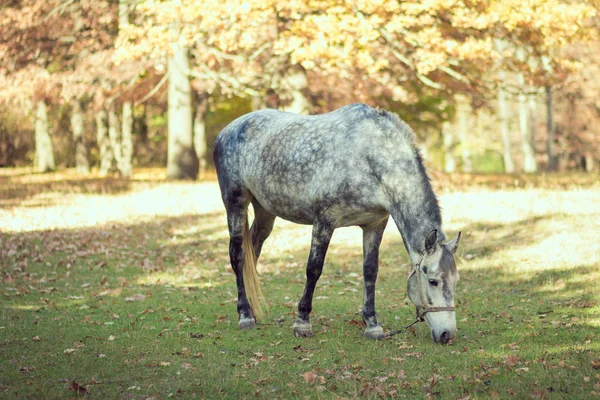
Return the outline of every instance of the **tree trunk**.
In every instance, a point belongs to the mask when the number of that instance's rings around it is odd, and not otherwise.
[[[473,170],[470,150],[468,144],[467,134],[469,129],[469,124],[470,106],[466,97],[461,95],[456,95],[457,109],[457,118],[461,151],[462,167],[462,171],[466,173],[472,173]]]
[[[528,98],[529,118],[529,138],[532,148],[535,154],[536,146],[536,134],[535,134],[537,122],[537,101],[536,97],[537,93],[537,89],[529,94]]]
[[[117,167],[121,176],[129,179],[132,175],[133,138],[132,140],[133,122],[133,103],[127,100],[123,105],[122,126],[120,134],[120,146],[119,156],[115,157],[117,161]],[[123,30],[129,26],[129,11],[131,0],[118,0],[118,29]]]
[[[133,104],[130,102],[125,102],[123,105],[122,128],[121,133],[121,157],[119,165],[119,171],[122,177],[130,178],[132,174],[133,140],[132,138],[133,124]]]
[[[518,75],[520,90],[518,97],[519,105],[519,122],[522,145],[523,157],[523,169],[525,173],[533,173],[537,171],[537,164],[535,152],[531,145],[531,139],[528,128],[528,112],[527,97],[525,93],[525,81],[522,71]]]
[[[105,109],[102,109],[97,112],[96,117],[97,141],[99,150],[100,166],[100,170],[99,172],[100,176],[106,176],[112,167],[114,156],[111,150],[111,144],[108,132],[108,117]]]
[[[251,106],[253,111],[261,110],[267,107],[265,98],[263,97],[256,96],[251,98]]]
[[[594,172],[595,168],[594,161],[593,153],[588,151],[586,152],[585,152],[583,158],[584,156],[585,171],[589,173]]]
[[[453,142],[454,140],[451,125],[447,120],[442,126],[443,147],[444,153],[444,172],[449,173],[453,173],[456,169],[456,165],[454,157],[452,152],[453,148]]]
[[[282,84],[282,88],[291,98],[287,105],[283,106],[281,110],[300,114],[308,114],[310,111],[310,103],[304,93],[308,87],[306,72],[300,65],[296,64],[286,71],[286,73],[283,78]]]
[[[208,106],[208,99],[207,95],[202,95],[198,96],[197,95],[196,110],[193,129],[194,139],[194,147],[199,163],[199,173],[203,176],[206,170],[207,162],[206,122],[206,114]]]
[[[173,56],[169,60],[169,65],[168,112],[168,143],[167,166],[167,179],[196,179],[198,172],[198,159],[194,148],[192,122],[193,115],[191,87],[188,74],[189,66],[188,53],[186,48],[182,46],[176,46]]]
[[[89,164],[87,151],[84,134],[84,117],[81,102],[79,99],[75,99],[72,105],[71,122],[71,126],[74,144],[75,144],[75,163],[77,172],[81,174],[85,174],[89,173]]]
[[[506,94],[503,87],[506,83],[506,75],[504,71],[500,69],[499,74],[499,80],[500,84],[498,88],[498,110],[500,121],[501,131],[503,143],[503,153],[505,172],[508,173],[514,173],[515,169],[512,154],[508,115],[508,110],[506,100]]]
[[[552,110],[552,91],[550,86],[546,86],[546,99],[547,121],[547,149],[546,147],[548,162],[548,171],[555,171],[557,166],[555,153],[554,138],[554,130]]]
[[[116,160],[117,169],[121,172],[121,160],[122,156],[121,139],[121,123],[118,115],[115,108],[115,104],[114,103],[109,106],[108,117],[108,129],[110,144],[112,151],[115,162]]]
[[[55,165],[52,141],[49,132],[47,109],[45,101],[40,99],[38,100],[36,105],[35,128],[35,164],[37,172],[47,172],[55,170]]]

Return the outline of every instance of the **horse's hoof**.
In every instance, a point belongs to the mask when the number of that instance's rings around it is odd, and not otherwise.
[[[312,337],[313,335],[312,329],[310,323],[295,322],[293,326],[294,335],[297,337]]]
[[[380,340],[385,338],[386,337],[384,333],[383,329],[381,326],[377,325],[377,326],[370,327],[365,330],[364,335],[366,338],[374,340]]]
[[[256,323],[254,318],[243,318],[242,320],[241,318],[238,325],[240,329],[246,330],[251,329],[255,329],[256,327]]]

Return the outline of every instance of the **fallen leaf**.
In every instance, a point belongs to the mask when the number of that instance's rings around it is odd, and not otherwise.
[[[85,394],[87,393],[87,389],[83,386],[79,384],[74,381],[72,381],[71,385],[70,390],[75,391],[81,394]]]
[[[509,355],[505,357],[505,362],[508,366],[512,367],[514,366],[520,361],[519,357],[518,357],[514,355]]]
[[[314,384],[317,380],[318,376],[316,373],[312,372],[305,372],[303,375],[303,377],[306,383],[309,384]]]
[[[34,336],[32,339],[32,341],[39,341],[41,340],[40,336]]]
[[[600,359],[596,359],[598,360],[592,360],[591,363],[593,369],[600,369]]]
[[[158,364],[160,364],[160,366],[170,366],[171,363],[170,362],[166,362],[162,361]]]
[[[109,341],[113,341],[117,338],[115,336],[111,335],[107,338]]]
[[[76,351],[76,349],[70,348],[68,349],[67,349],[63,351],[65,353],[63,354],[69,355]]]
[[[146,298],[145,297],[143,294],[138,294],[135,294],[130,297],[126,297],[125,300],[125,301],[129,302],[142,301]]]

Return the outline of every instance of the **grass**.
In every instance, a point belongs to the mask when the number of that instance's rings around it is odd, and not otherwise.
[[[275,231],[265,244],[259,270],[270,309],[269,319],[253,331],[238,331],[235,307],[236,288],[228,262],[226,222],[214,180],[198,183],[166,183],[150,171],[134,182],[77,177],[73,172],[32,176],[10,169],[0,175],[0,187],[9,189],[0,193],[0,397],[5,398],[275,398],[558,398],[597,398],[600,394],[600,245],[597,236],[600,226],[600,187],[595,176],[496,177],[490,176],[434,176],[444,213],[446,232],[452,236],[462,229],[464,237],[459,249],[458,338],[449,346],[434,345],[424,323],[390,340],[374,342],[363,339],[359,311],[362,293],[360,229],[343,229],[335,233],[315,296],[312,339],[295,339],[291,327],[304,282],[304,262],[308,252],[310,229],[277,219]],[[395,330],[414,319],[414,310],[404,294],[408,260],[399,235],[391,223],[382,243],[377,300],[378,315],[386,330]]]

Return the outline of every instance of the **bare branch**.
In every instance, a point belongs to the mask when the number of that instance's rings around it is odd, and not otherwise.
[[[168,79],[170,75],[171,74],[167,71],[156,86],[145,96],[140,100],[135,102],[134,105],[137,106],[145,102],[149,99],[155,94],[156,94]]]

